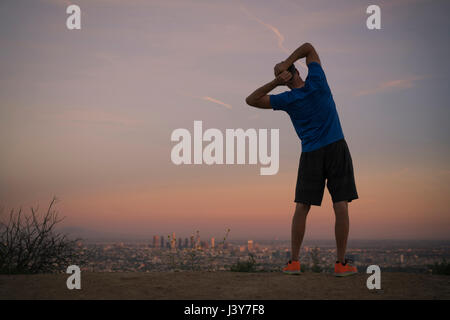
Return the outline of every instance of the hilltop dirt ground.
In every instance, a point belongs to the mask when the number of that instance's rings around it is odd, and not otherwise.
[[[150,273],[81,273],[81,290],[68,290],[66,286],[66,280],[69,275],[63,274],[17,275],[0,275],[0,299],[196,299],[266,299],[270,300],[283,299],[450,299],[450,276],[445,276],[399,273],[381,273],[381,290],[367,290],[366,281],[369,275],[362,273],[348,278],[337,278],[330,274],[306,273],[298,276],[286,275],[279,273],[245,273],[223,272],[154,272]]]

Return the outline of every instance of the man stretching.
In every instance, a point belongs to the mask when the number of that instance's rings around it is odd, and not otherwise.
[[[325,186],[325,182],[332,198],[335,215],[335,233],[337,249],[337,260],[335,264],[335,276],[344,276],[356,274],[357,270],[345,257],[349,228],[348,203],[358,198],[354,176],[352,160],[341,126],[333,97],[327,82],[318,54],[310,43],[305,43],[298,48],[284,61],[274,67],[275,79],[256,90],[246,98],[246,103],[251,106],[264,109],[282,110],[287,112],[301,141],[302,147],[299,164],[295,196],[296,208],[292,219],[291,240],[291,258],[282,272],[289,274],[300,274],[299,252],[304,235],[307,215],[312,205],[321,206]],[[305,57],[308,70],[308,75],[304,82],[295,66],[294,62]],[[275,95],[268,95],[272,90],[281,85],[287,85],[291,90]]]

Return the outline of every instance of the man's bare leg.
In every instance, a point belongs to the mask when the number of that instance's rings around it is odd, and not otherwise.
[[[310,205],[305,204],[301,203],[297,203],[294,215],[292,220],[291,239],[291,261],[299,261],[299,253],[300,249],[303,239],[305,231],[306,221],[307,215],[310,209]]]
[[[342,263],[346,262],[345,261],[345,255],[349,230],[348,201],[341,201],[333,204],[333,208],[335,213],[336,218],[335,223],[335,232],[337,251],[337,260]]]

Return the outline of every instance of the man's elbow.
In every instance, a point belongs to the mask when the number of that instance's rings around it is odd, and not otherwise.
[[[254,106],[252,107],[256,106],[255,103],[256,105],[256,101],[249,96],[250,97],[247,97],[245,101],[246,101],[246,103],[250,106]]]
[[[314,48],[312,44],[309,42],[305,42],[303,45],[309,49],[313,49]]]

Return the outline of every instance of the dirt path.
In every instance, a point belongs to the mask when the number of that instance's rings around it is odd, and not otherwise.
[[[381,291],[368,290],[366,286],[367,273],[345,278],[337,278],[329,274],[306,273],[299,276],[291,276],[278,273],[245,273],[223,272],[155,272],[153,273],[82,273],[81,280],[82,290],[67,290],[66,285],[67,274],[49,275],[0,275],[0,299],[200,299],[266,299],[270,300],[283,299],[450,299],[450,277],[402,273],[382,273],[381,280]]]

